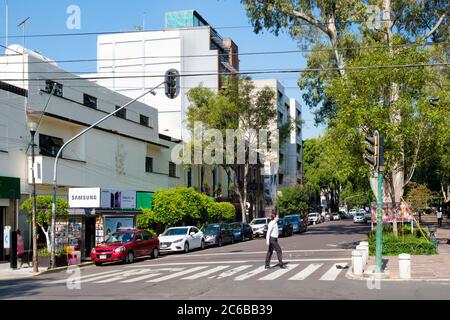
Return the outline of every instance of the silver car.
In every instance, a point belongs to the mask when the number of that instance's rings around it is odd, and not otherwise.
[[[270,219],[268,218],[256,218],[250,222],[250,225],[252,229],[253,233],[253,235],[257,237],[260,236],[264,236],[264,229],[268,227],[267,226],[270,221]]]

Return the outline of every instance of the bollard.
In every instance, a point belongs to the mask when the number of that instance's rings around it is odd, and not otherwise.
[[[357,247],[356,245],[356,250],[358,250],[362,252],[362,257],[363,269],[367,262],[366,252],[365,251],[365,247],[360,245],[358,245]]]
[[[363,260],[362,256],[363,254],[361,250],[353,250],[352,253],[352,262],[353,274],[358,275],[362,275],[363,273]]]
[[[366,241],[362,241],[360,242],[360,246],[361,246],[365,249],[365,253],[366,263],[367,265],[369,258],[369,243]]]
[[[398,256],[399,260],[399,274],[401,279],[410,279],[411,277],[411,255],[409,254],[401,254]]]

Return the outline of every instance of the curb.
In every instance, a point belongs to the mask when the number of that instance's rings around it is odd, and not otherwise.
[[[66,270],[69,266],[62,266],[64,267],[53,268],[55,269],[50,269],[27,275],[21,276],[16,276],[12,275],[11,277],[4,277],[0,276],[0,281],[16,280],[27,279],[42,275],[41,274],[58,272],[62,270]],[[95,264],[92,262],[86,262],[73,266],[82,267],[89,266]]]
[[[436,279],[422,278],[423,279],[419,278],[414,279],[414,278],[409,279],[393,278],[384,278],[378,279],[379,281],[392,282],[450,282],[450,278],[440,278]],[[351,270],[352,270],[351,265],[345,276],[347,279],[351,280],[366,281],[370,279],[367,274],[365,277],[364,274],[361,276],[354,275]]]

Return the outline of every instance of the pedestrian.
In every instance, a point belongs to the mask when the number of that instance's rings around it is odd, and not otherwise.
[[[24,250],[24,244],[20,229],[18,229],[17,232],[17,257],[20,258],[21,263],[20,264],[20,268],[22,267],[24,260],[25,251]],[[28,259],[27,258],[27,263],[29,267],[30,267]]]
[[[287,268],[286,267],[282,260],[282,251],[279,245],[278,240],[279,232],[277,223],[279,219],[279,213],[272,213],[270,222],[268,226],[266,237],[266,242],[268,249],[266,256],[265,264],[265,268],[268,269],[270,268],[270,263],[272,255],[274,250],[276,251],[278,260],[279,262],[278,266],[283,269]]]
[[[438,222],[438,227],[441,227],[442,225],[442,211],[440,207],[438,211],[437,209],[436,215]]]

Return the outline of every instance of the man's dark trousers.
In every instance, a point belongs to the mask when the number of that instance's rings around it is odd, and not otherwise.
[[[270,238],[269,247],[266,255],[265,266],[268,267],[270,266],[270,262],[272,257],[273,251],[275,249],[278,259],[280,265],[283,265],[282,256],[282,252],[281,248],[278,243],[277,238],[271,237]]]

